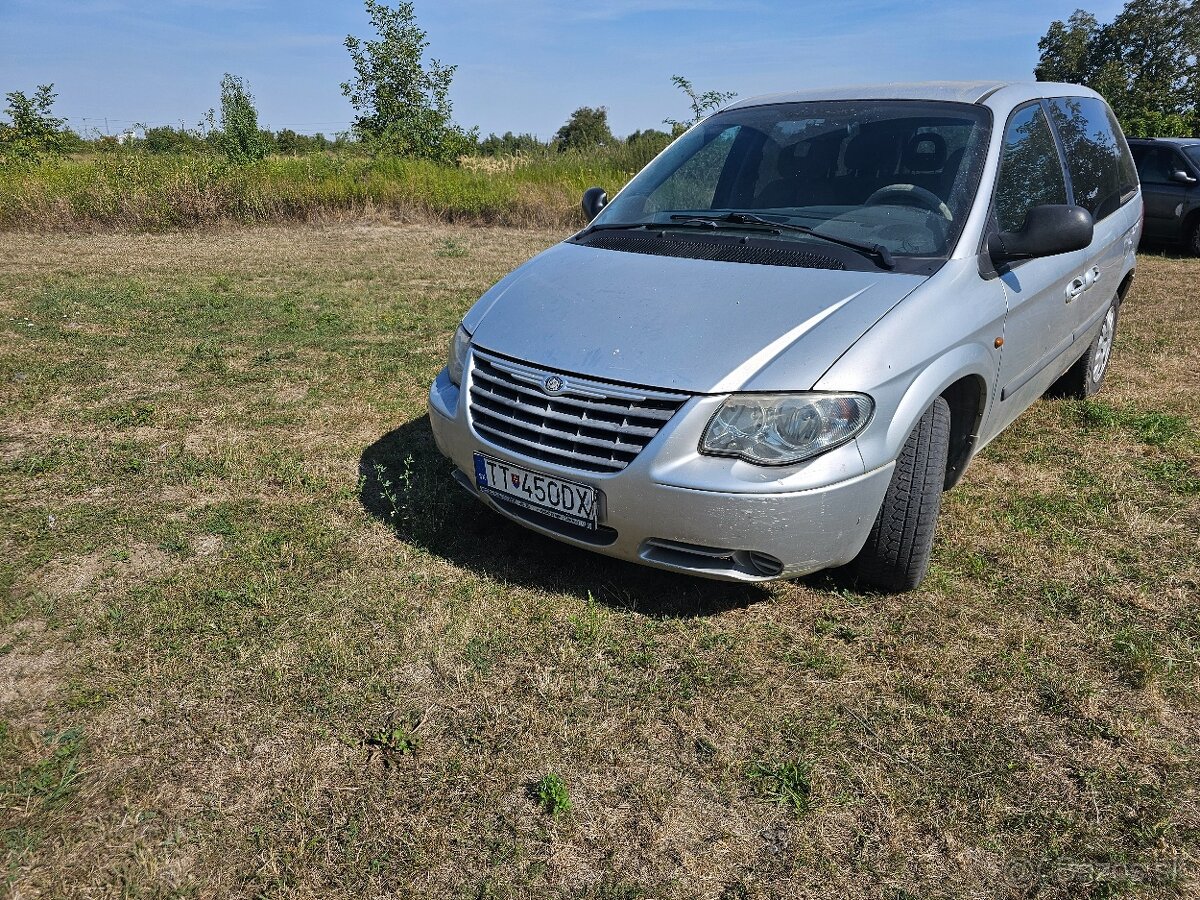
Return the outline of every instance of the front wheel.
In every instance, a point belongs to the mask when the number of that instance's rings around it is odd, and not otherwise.
[[[939,396],[923,415],[909,436],[899,456],[881,508],[864,547],[848,567],[850,576],[863,585],[887,592],[901,592],[913,589],[922,581],[928,569],[946,476],[951,419],[949,405]]]

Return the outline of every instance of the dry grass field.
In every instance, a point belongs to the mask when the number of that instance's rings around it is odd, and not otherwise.
[[[932,574],[919,592],[894,598],[854,592],[828,577],[750,589],[698,582],[609,561],[539,538],[475,506],[451,486],[424,419],[425,392],[458,318],[486,286],[560,235],[532,230],[332,226],[139,235],[0,235],[0,896],[15,898],[668,898],[1197,897],[1200,882],[1200,261],[1146,255],[1124,312],[1107,388],[1092,402],[1042,401],[981,455],[945,503]]]

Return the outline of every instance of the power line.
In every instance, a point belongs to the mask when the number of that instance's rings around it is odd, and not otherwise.
[[[69,127],[79,126],[76,130],[82,132],[95,131],[110,135],[114,127],[119,131],[126,131],[138,128],[142,129],[164,127],[183,129],[201,127],[204,122],[189,125],[184,117],[170,121],[142,119],[132,119],[110,116],[88,114],[90,115],[64,115]],[[349,131],[353,126],[353,122],[343,120],[327,121],[312,122],[288,122],[278,123],[262,122],[261,127],[265,130],[296,129],[332,129],[336,131]]]

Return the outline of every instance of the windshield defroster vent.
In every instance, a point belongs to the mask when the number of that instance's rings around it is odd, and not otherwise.
[[[665,236],[660,232],[596,231],[578,238],[577,242],[594,248],[649,255],[776,266],[836,270],[845,270],[845,265],[834,257],[814,251],[747,243],[740,240],[729,241],[699,240]]]

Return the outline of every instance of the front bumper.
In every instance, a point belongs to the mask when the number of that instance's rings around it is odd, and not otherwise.
[[[721,580],[761,581],[798,576],[848,563],[860,552],[884,498],[894,464],[867,472],[855,441],[794,467],[770,469],[735,460],[700,456],[699,437],[723,397],[693,396],[626,469],[610,474],[588,473],[512,453],[483,439],[471,426],[464,391],[453,385],[444,369],[430,388],[430,420],[437,447],[455,466],[454,478],[467,491],[497,512],[538,532],[576,546],[640,564]],[[600,493],[598,530],[593,531],[562,523],[486,496],[475,488],[473,455],[477,450],[527,468],[594,485]]]

